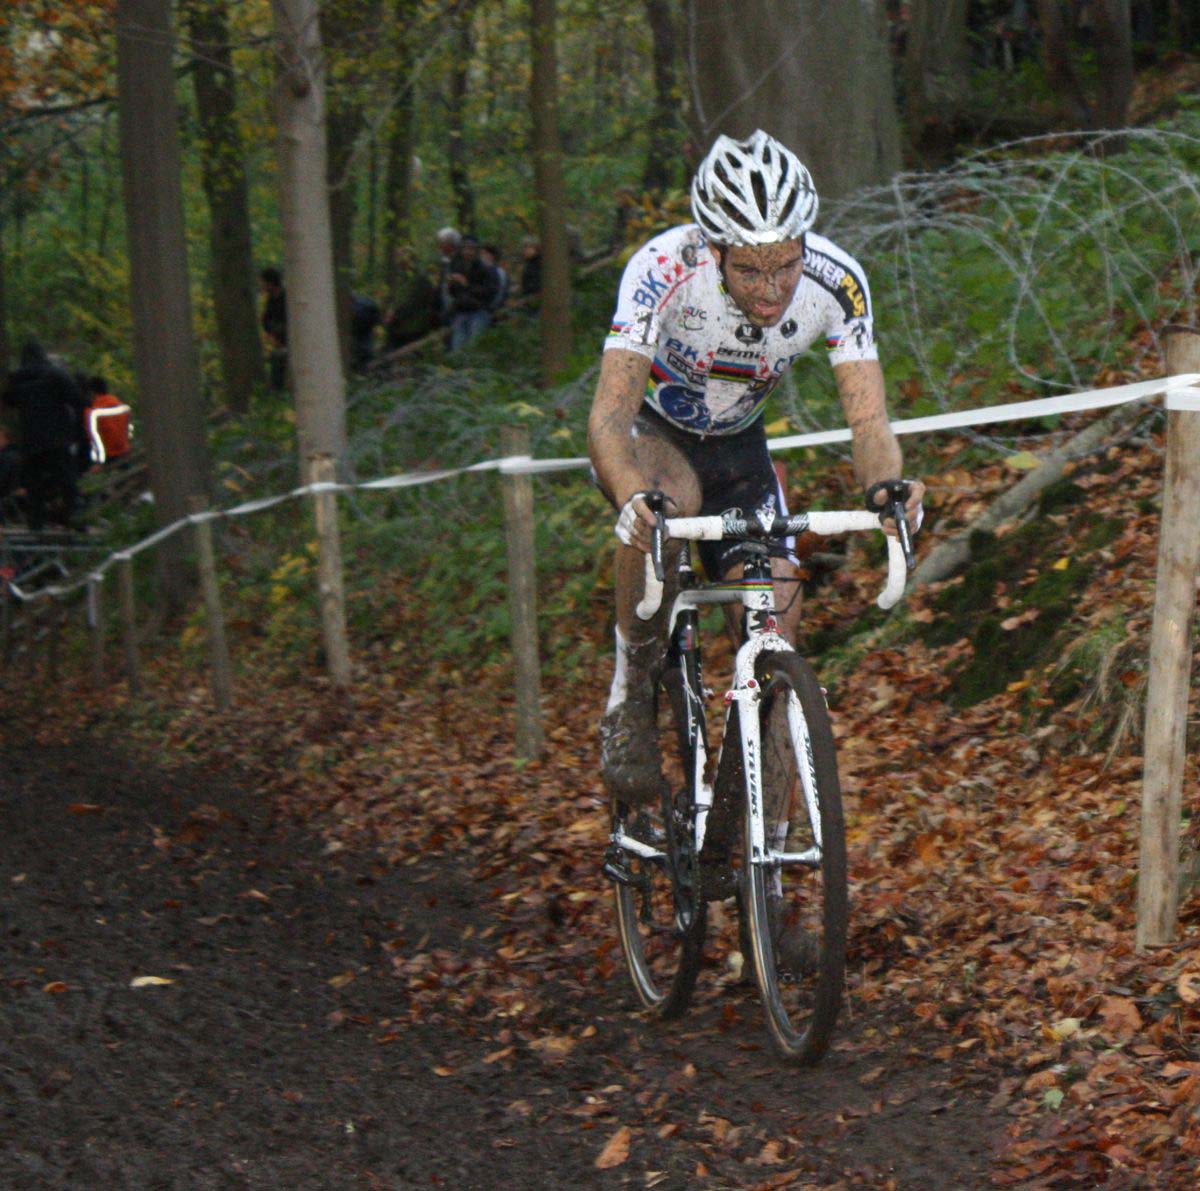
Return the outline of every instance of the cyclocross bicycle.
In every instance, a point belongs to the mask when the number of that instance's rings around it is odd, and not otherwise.
[[[879,511],[831,511],[780,517],[769,509],[748,517],[736,509],[716,517],[665,518],[662,493],[651,493],[648,502],[658,518],[638,615],[649,621],[661,606],[664,591],[663,540],[737,540],[744,563],[740,580],[701,583],[691,565],[690,547],[684,544],[674,571],[678,590],[671,605],[666,663],[658,683],[659,707],[672,726],[661,735],[667,788],[660,806],[633,809],[616,801],[603,871],[614,883],[618,927],[630,977],[642,1004],[669,1019],[683,1013],[690,1001],[700,966],[710,901],[737,896],[742,959],[753,968],[772,1039],[784,1056],[814,1063],[828,1048],[842,999],[848,907],[844,830],[833,734],[822,688],[811,668],[777,630],[770,549],[807,530],[823,535],[882,528]],[[710,747],[700,649],[700,609],[707,605],[740,603],[743,613],[732,688],[725,694],[725,727],[719,748]],[[900,526],[900,536],[888,536],[888,579],[877,604],[888,609],[901,598],[913,554],[903,511],[908,485],[889,481],[883,514]]]

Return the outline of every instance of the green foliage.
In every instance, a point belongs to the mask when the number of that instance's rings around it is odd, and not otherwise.
[[[832,212],[823,229],[856,252],[869,268],[883,359],[899,416],[925,412],[915,404],[923,397],[935,396],[937,408],[958,408],[1039,395],[1063,387],[1084,387],[1098,367],[1134,368],[1154,344],[1130,337],[1134,329],[1195,312],[1195,298],[1187,286],[1187,262],[1200,253],[1200,222],[1193,216],[1200,198],[1195,172],[1200,164],[1200,120],[1185,111],[1169,130],[1130,133],[1124,152],[1098,157],[1073,141],[1028,141],[973,156],[943,175],[907,175],[891,191],[866,194]],[[885,220],[877,212],[888,204],[897,218]],[[902,392],[909,405],[896,402],[895,393]]]

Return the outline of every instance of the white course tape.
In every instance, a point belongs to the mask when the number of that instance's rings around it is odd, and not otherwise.
[[[210,519],[248,515],[312,493],[397,489],[423,485],[474,472],[497,471],[505,475],[530,475],[588,467],[590,460],[582,457],[536,460],[526,454],[476,462],[466,467],[399,474],[355,484],[320,482],[299,487],[285,494],[251,500],[224,510],[208,510],[191,515],[162,528],[141,541],[112,554],[85,577],[68,584],[50,585],[28,593],[10,582],[8,591],[23,601],[68,594],[103,576],[114,563],[127,561],[191,524]],[[1118,405],[1165,393],[1167,410],[1200,411],[1200,373],[1188,373],[1160,379],[1028,401],[892,422],[892,428],[897,435],[980,425]],[[848,427],[768,440],[768,449],[775,451],[847,441],[852,437]]]
[[[1184,389],[1200,380],[1200,374],[1183,374],[1172,377],[1041,399],[891,422],[892,429],[897,435],[996,423],[1118,405],[1147,398],[1162,393]],[[850,441],[852,435],[848,428],[770,439],[767,446],[773,451],[838,442]]]
[[[1166,395],[1165,406],[1168,411],[1200,411],[1200,386],[1190,386],[1185,388],[1169,390]]]

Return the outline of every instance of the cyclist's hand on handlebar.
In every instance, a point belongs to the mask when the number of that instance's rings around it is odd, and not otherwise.
[[[914,480],[885,480],[870,486],[866,493],[866,502],[868,509],[879,514],[880,520],[886,534],[900,539],[909,569],[916,565],[910,538],[920,529],[923,519],[922,498],[926,487],[922,482]]]
[[[884,481],[873,485],[866,492],[867,509],[880,513],[885,532],[891,536],[896,536],[897,529],[889,507],[900,493],[899,484],[905,491],[903,498],[906,518],[910,532],[915,533],[919,530],[923,521],[923,508],[922,499],[926,488],[923,482],[916,480]]]
[[[616,535],[622,543],[649,554],[652,544],[652,534],[657,522],[656,517],[648,502],[649,492],[639,491],[632,494],[622,507],[615,528]]]

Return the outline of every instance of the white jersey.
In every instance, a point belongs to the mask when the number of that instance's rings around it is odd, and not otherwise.
[[[715,257],[698,225],[690,224],[668,230],[647,243],[628,261],[620,286],[617,307],[605,347],[630,350],[653,360],[644,400],[661,415],[684,430],[703,435],[733,434],[749,426],[758,415],[784,371],[819,338],[824,338],[831,364],[877,359],[867,278],[857,262],[828,239],[810,232],[805,237],[804,270],[792,300],[775,326],[758,327],[749,322],[727,293]]]

